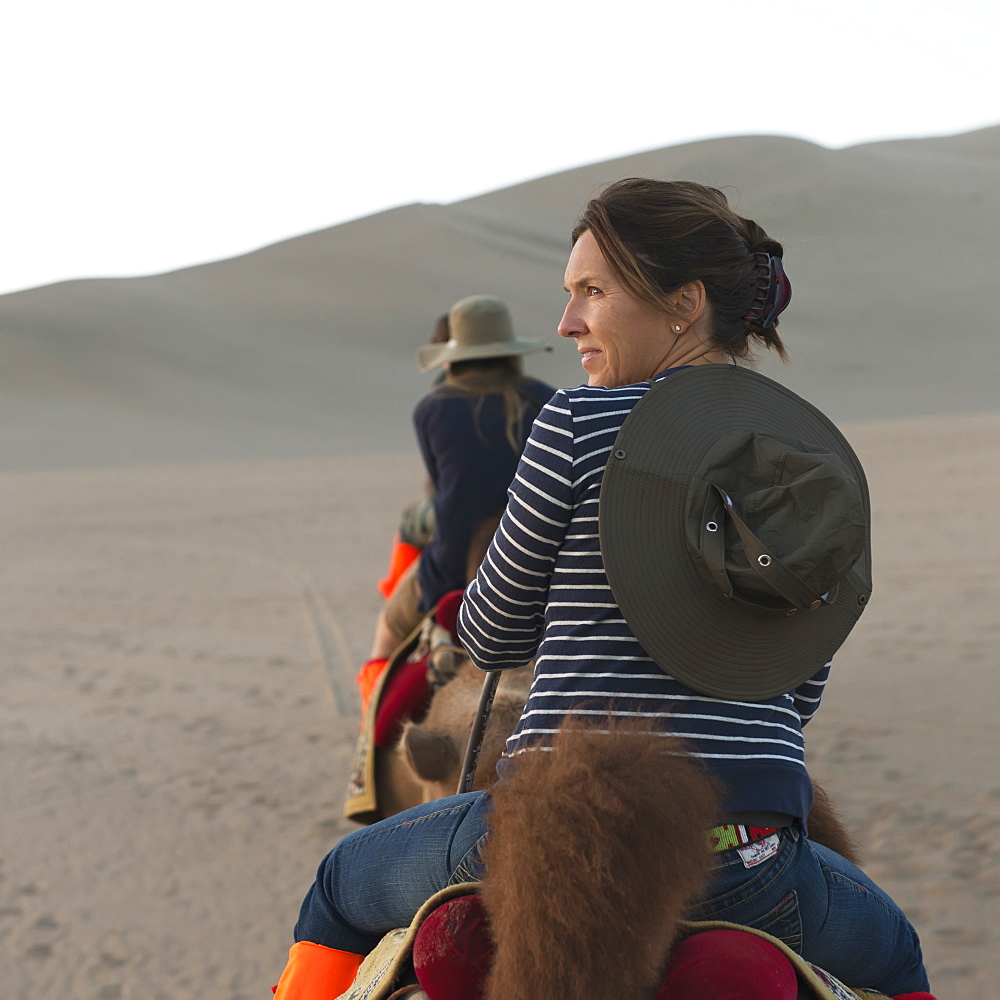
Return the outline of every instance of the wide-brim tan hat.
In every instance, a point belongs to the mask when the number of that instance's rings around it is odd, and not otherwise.
[[[495,296],[475,295],[460,300],[449,311],[449,326],[450,338],[446,343],[422,345],[416,352],[417,363],[423,373],[452,362],[522,355],[552,349],[541,341],[519,339],[515,336],[509,310],[504,302]]]
[[[760,702],[794,690],[828,663],[862,614],[871,594],[870,504],[864,472],[849,443],[825,415],[785,387],[753,371],[729,365],[705,365],[669,374],[657,381],[628,415],[615,441],[601,487],[599,517],[601,551],[612,592],[636,638],[660,668],[694,690],[718,698]]]

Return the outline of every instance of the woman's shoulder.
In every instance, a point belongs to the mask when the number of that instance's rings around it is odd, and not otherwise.
[[[431,388],[419,399],[415,407],[415,412],[438,409],[442,407],[468,404],[473,397],[459,386],[448,382],[442,381]]]
[[[650,388],[646,382],[613,388],[583,385],[557,390],[540,413],[535,425],[556,434],[582,440],[588,440],[615,434],[631,410]]]
[[[594,410],[606,409],[612,411],[620,410],[623,406],[629,408],[645,394],[650,387],[648,381],[617,387],[593,386],[582,384],[574,387],[559,389],[551,402],[561,401],[562,405],[567,406],[574,410],[578,408]]]
[[[471,418],[474,399],[464,394],[451,391],[443,383],[428,391],[416,404],[412,416],[413,422],[418,430],[423,429],[429,433],[435,428],[453,427],[466,421],[466,417]]]

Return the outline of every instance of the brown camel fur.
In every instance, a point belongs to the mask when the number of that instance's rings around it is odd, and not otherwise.
[[[436,693],[425,717],[420,723],[409,721],[404,726],[396,751],[418,784],[420,797],[411,805],[456,793],[463,756],[476,712],[485,674],[467,659],[458,668],[454,677]],[[496,781],[496,762],[521,715],[533,675],[533,665],[503,671],[487,724],[473,786],[476,790],[488,788]]]
[[[511,777],[495,787],[482,893],[497,947],[486,989],[485,1000],[534,1000],[538,998],[628,1000],[651,995],[666,963],[677,922],[705,884],[710,858],[707,833],[720,815],[715,784],[686,754],[678,741],[616,729],[609,735],[572,728],[559,734],[553,751],[521,754]]]
[[[809,839],[830,849],[860,867],[862,863],[861,853],[856,841],[843,824],[827,792],[813,781],[814,802],[808,816],[808,835]]]
[[[374,748],[375,759],[374,768],[376,787],[376,800],[378,804],[378,818],[388,817],[428,800],[424,796],[423,786],[416,776],[410,763],[399,754],[396,746]]]

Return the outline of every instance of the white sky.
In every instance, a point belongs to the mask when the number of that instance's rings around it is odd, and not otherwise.
[[[799,136],[834,147],[880,138],[953,133],[1000,123],[1000,5],[994,0],[958,0],[952,3],[888,0],[817,3],[812,0],[696,0],[684,6],[667,2],[509,0],[488,5],[469,0],[367,3],[363,0],[170,0],[21,0],[4,8],[0,65],[0,293],[68,278],[152,273],[237,254],[285,238],[411,201],[452,201],[547,173],[636,151],[712,136],[763,133]]]

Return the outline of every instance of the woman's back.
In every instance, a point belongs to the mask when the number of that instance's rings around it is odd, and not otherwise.
[[[537,648],[535,680],[523,715],[508,744],[506,755],[512,758],[536,745],[549,745],[567,721],[645,719],[655,732],[685,738],[692,753],[723,780],[729,794],[724,806],[729,812],[770,811],[805,818],[811,805],[812,787],[805,770],[801,726],[817,708],[827,668],[798,700],[789,693],[758,703],[710,698],[693,691],[660,669],[638,642],[619,610],[605,573],[598,534],[598,504],[604,469],[623,420],[648,390],[647,383],[612,389],[584,387],[559,391],[538,417],[512,488],[510,504],[480,578],[467,590],[462,627],[474,658],[483,666],[515,666]],[[552,572],[548,589],[537,589],[540,573]]]
[[[506,505],[508,490],[534,418],[555,391],[551,386],[520,374],[514,377],[492,375],[473,369],[450,375],[421,399],[414,412],[414,426],[427,471],[435,491],[434,504],[437,529],[434,537],[422,553],[419,572],[425,611],[448,590],[464,588],[467,581],[467,562],[470,543],[479,525],[489,519],[497,519]]]

